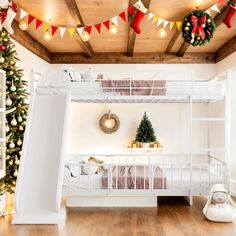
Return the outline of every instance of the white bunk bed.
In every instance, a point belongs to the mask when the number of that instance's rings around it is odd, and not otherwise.
[[[83,103],[189,103],[189,144],[189,152],[185,154],[162,154],[158,153],[150,154],[146,153],[124,154],[94,154],[96,153],[68,155],[68,159],[65,165],[64,174],[63,192],[68,198],[68,206],[87,206],[81,199],[93,198],[96,203],[101,196],[110,197],[118,197],[139,196],[143,197],[174,196],[185,196],[191,205],[193,196],[207,195],[214,184],[219,183],[223,184],[229,188],[229,151],[228,147],[229,139],[229,83],[226,76],[223,76],[205,81],[167,80],[138,80],[128,79],[111,81],[113,80],[91,81],[75,81],[70,84],[71,94],[71,98],[74,102]],[[193,145],[193,122],[207,122],[209,127],[210,122],[223,122],[225,127],[224,131],[225,143],[220,148],[195,148]],[[222,102],[224,111],[224,117],[193,117],[194,103],[210,103]],[[80,170],[84,168],[93,168],[97,165],[90,162],[80,162],[90,157],[95,157],[103,162],[99,167],[103,170],[95,173],[83,174]],[[156,175],[155,172],[158,167],[160,169]]]
[[[30,110],[27,122],[20,167],[17,182],[15,198],[16,213],[13,220],[13,224],[53,224],[58,223],[61,197],[62,191],[67,198],[67,206],[156,206],[158,196],[185,196],[191,205],[193,196],[208,194],[212,185],[216,183],[223,183],[229,190],[230,170],[230,75],[230,71],[216,78],[206,81],[191,81],[163,80],[159,81],[153,80],[149,81],[139,80],[119,80],[113,84],[111,80],[86,82],[82,81],[72,82],[65,74],[55,75],[49,79],[44,79],[38,84],[30,106]],[[187,122],[189,138],[187,153],[125,153],[118,154],[101,153],[71,154],[66,155],[65,148],[66,132],[68,128],[68,120],[70,100],[80,103],[186,103],[189,109],[188,122]],[[208,142],[207,147],[195,147],[193,140],[193,125],[197,122],[208,122]],[[197,116],[193,110],[196,103],[212,104],[221,103],[224,113],[221,117],[210,113],[204,117]],[[224,123],[224,130],[222,134],[224,141],[215,147],[211,145],[210,122]],[[99,171],[90,171],[90,168],[94,169],[98,164],[84,163],[80,160],[92,156],[102,161]],[[86,168],[88,174],[84,175],[81,170]]]

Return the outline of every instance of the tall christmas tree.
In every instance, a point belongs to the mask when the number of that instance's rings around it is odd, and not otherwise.
[[[18,169],[20,162],[21,152],[27,116],[28,105],[26,101],[28,94],[26,88],[27,82],[22,79],[23,75],[23,70],[19,69],[16,65],[18,60],[14,45],[9,36],[8,32],[4,28],[0,33],[0,68],[6,72],[6,140],[6,176],[0,180],[0,195],[6,192],[15,193],[15,186],[18,173]]]
[[[156,140],[155,132],[149,119],[146,113],[147,112],[145,112],[139,126],[137,130],[137,132],[135,140],[136,142],[147,143],[155,142]]]

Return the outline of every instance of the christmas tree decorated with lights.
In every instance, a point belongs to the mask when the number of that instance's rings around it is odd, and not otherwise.
[[[4,28],[0,33],[0,68],[6,72],[6,176],[0,180],[0,194],[7,192],[14,193],[15,189],[16,181],[18,173],[18,169],[20,162],[21,152],[27,116],[28,105],[26,101],[28,94],[26,88],[27,82],[22,79],[23,75],[22,70],[18,68],[16,64],[18,60],[14,45],[9,36],[8,32]]]

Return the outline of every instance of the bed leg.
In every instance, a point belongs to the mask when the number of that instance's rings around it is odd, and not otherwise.
[[[189,204],[191,207],[193,204],[193,197],[191,196],[186,196],[184,197],[185,199]]]
[[[158,206],[158,196],[157,198],[157,208]]]

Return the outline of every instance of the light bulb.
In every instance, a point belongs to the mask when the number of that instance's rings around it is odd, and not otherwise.
[[[115,24],[111,24],[109,31],[111,34],[116,34],[118,32],[118,28]]]
[[[28,29],[28,25],[26,21],[25,20],[22,20],[21,22],[20,20],[19,27],[22,31],[24,31]]]
[[[85,30],[84,30],[81,35],[82,40],[85,41],[89,41],[90,37],[90,34]]]
[[[202,5],[203,0],[195,0],[196,5],[199,6],[201,3]]]
[[[52,37],[49,31],[48,30],[44,33],[43,37],[45,41],[49,41],[53,38]]]
[[[165,38],[167,34],[165,29],[163,28],[159,30],[159,35],[161,38]]]

